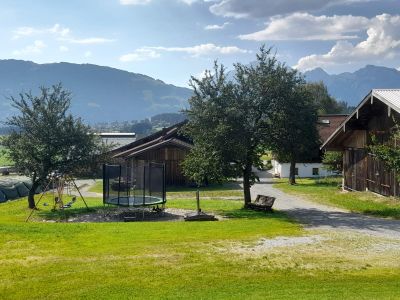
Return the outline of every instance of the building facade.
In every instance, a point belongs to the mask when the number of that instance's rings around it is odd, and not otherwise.
[[[362,191],[369,190],[387,196],[399,196],[399,184],[395,172],[386,168],[384,162],[380,160],[367,150],[373,135],[378,142],[384,142],[388,140],[395,126],[400,121],[400,89],[377,89],[371,91],[361,102],[354,111],[346,119],[330,136],[321,147],[324,150],[339,151],[343,151],[343,188],[349,190]]]

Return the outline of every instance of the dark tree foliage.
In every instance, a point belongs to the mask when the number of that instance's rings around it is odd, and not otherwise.
[[[326,151],[324,154],[322,162],[324,166],[324,169],[334,172],[339,173],[343,170],[343,153],[340,151]]]
[[[239,176],[243,177],[245,206],[251,201],[250,188],[257,178],[252,171],[252,167],[262,167],[260,157],[271,145],[271,129],[277,130],[271,126],[272,114],[280,114],[280,110],[289,95],[292,99],[296,85],[302,82],[298,77],[296,72],[279,63],[271,53],[271,49],[262,48],[257,56],[257,63],[248,66],[240,64],[235,64],[234,78],[232,82],[227,79],[224,67],[215,63],[213,72],[207,71],[203,79],[192,78],[190,83],[194,90],[194,95],[189,101],[190,108],[185,112],[189,120],[184,131],[193,139],[195,149],[187,157],[183,165],[185,174],[200,184],[207,180],[221,180],[226,177]]]
[[[319,138],[316,126],[318,118],[316,107],[308,91],[305,87],[303,79],[296,71],[291,71],[287,77],[286,88],[280,92],[285,97],[280,101],[275,102],[272,109],[274,113],[271,116],[271,141],[272,149],[278,160],[290,163],[290,167],[289,184],[295,184],[295,166],[296,162],[305,161],[311,161],[319,156]]]
[[[389,137],[386,141],[379,141],[378,137],[374,135],[371,136],[372,143],[369,147],[369,151],[379,159],[382,160],[387,168],[396,172],[397,178],[400,181],[400,125],[396,124],[393,129]]]
[[[32,179],[32,187],[29,193],[28,200],[30,208],[35,208],[34,195],[39,185],[44,183],[49,173],[56,171],[69,175],[89,164],[98,151],[98,138],[90,133],[89,127],[83,124],[81,120],[68,113],[71,99],[70,93],[59,84],[48,88],[40,87],[41,95],[35,96],[30,93],[21,93],[19,98],[10,98],[13,105],[20,113],[8,119],[6,124],[14,129],[3,141],[4,146],[9,149],[9,154],[17,167]]]
[[[318,114],[344,114],[349,113],[350,107],[344,102],[340,102],[330,95],[325,84],[321,81],[322,82],[308,83],[306,85],[306,89],[310,94],[318,111]]]
[[[153,127],[150,121],[149,120],[145,120],[138,123],[132,125],[129,130],[131,132],[133,132],[139,135],[143,136],[147,135],[151,133]]]
[[[160,114],[154,115],[151,119],[152,124],[163,123],[167,124],[170,126],[181,122],[185,120],[186,118],[186,116],[184,114],[180,113],[164,113]]]

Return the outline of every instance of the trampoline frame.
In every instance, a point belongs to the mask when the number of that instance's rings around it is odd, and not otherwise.
[[[134,167],[129,167],[127,162],[124,166],[120,164],[103,164],[103,205],[111,205],[127,207],[155,207],[161,205],[161,210],[164,210],[166,201],[166,188],[165,167],[165,163],[148,162],[139,166],[143,169],[143,191],[140,197],[143,199],[141,203],[136,204],[135,201],[136,194],[134,193],[133,197],[130,196],[130,192],[132,188],[135,192],[136,183],[126,181],[127,187],[127,194],[121,197],[121,183],[122,173],[123,167],[126,168],[126,173],[127,175],[130,168],[135,169]],[[106,178],[106,173],[107,167],[119,167],[118,186],[118,196],[111,199],[118,198],[116,203],[108,200],[107,186],[109,183],[110,178]],[[146,182],[146,175],[150,180],[151,176],[151,170],[155,167],[162,168],[162,185],[161,198],[152,196],[151,181]],[[160,201],[150,202],[145,201],[149,198],[156,198]],[[146,188],[148,188],[149,194],[147,196],[146,192]],[[119,201],[124,198],[127,198],[127,201]],[[137,173],[139,167],[135,167],[137,169],[133,171]],[[149,173],[150,174],[146,174],[146,167]],[[133,198],[133,201],[131,205],[131,198]]]

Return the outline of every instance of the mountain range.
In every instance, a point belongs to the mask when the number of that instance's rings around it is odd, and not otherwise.
[[[322,81],[327,87],[330,94],[338,100],[347,102],[349,106],[356,106],[368,94],[371,89],[388,88],[400,88],[400,71],[393,68],[382,67],[382,66],[368,65],[352,73],[348,72],[337,74],[329,74],[319,67],[315,69],[304,73],[305,77],[308,82],[315,82]]]
[[[91,123],[137,120],[145,119],[157,114],[178,112],[187,105],[187,101],[193,93],[191,89],[171,85],[145,75],[125,71],[113,68],[89,64],[58,63],[38,64],[29,61],[15,60],[0,60],[0,122],[16,112],[10,105],[9,96],[18,97],[18,93],[31,91],[34,95],[39,93],[38,86],[49,86],[61,82],[65,88],[72,93],[71,109],[72,113],[83,118],[86,122]],[[304,73],[306,80],[310,82],[324,81],[330,94],[338,100],[347,102],[351,106],[356,106],[370,90],[376,88],[400,88],[400,71],[393,68],[368,65],[352,73],[330,74],[319,68]]]
[[[66,89],[72,93],[71,110],[73,114],[81,117],[88,123],[136,120],[147,118],[160,113],[177,112],[184,108],[188,99],[192,94],[192,90],[168,84],[145,75],[133,73],[113,68],[89,64],[58,63],[38,64],[29,61],[13,60],[0,60],[0,121],[4,121],[9,116],[15,113],[9,102],[9,96],[18,97],[19,93],[32,91],[32,94],[37,95],[39,86],[50,86],[61,82]]]

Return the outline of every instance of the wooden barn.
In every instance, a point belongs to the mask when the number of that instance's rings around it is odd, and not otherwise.
[[[191,149],[193,146],[192,142],[187,138],[182,135],[179,131],[186,122],[182,122],[168,128],[165,128],[151,135],[116,149],[112,151],[113,158],[117,160],[126,160],[131,165],[139,164],[148,162],[165,163],[166,172],[165,176],[167,185],[183,185],[187,183],[187,181],[183,174],[181,165],[186,155]]]
[[[374,89],[366,96],[353,112],[345,120],[330,136],[324,143],[321,148],[325,150],[343,151],[343,188],[350,190],[363,191],[367,190],[388,196],[396,196],[400,195],[399,183],[396,178],[396,174],[392,171],[387,169],[382,161],[378,159],[368,152],[368,146],[371,142],[371,135],[377,137],[378,141],[383,142],[388,139],[395,124],[399,120],[400,114],[400,89]]]

